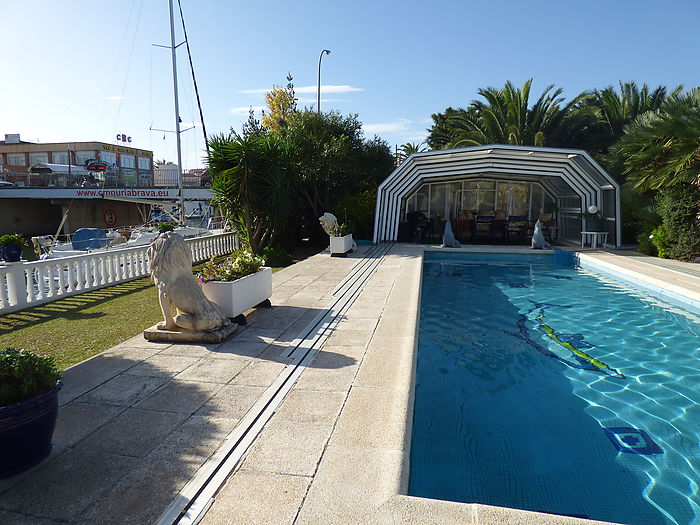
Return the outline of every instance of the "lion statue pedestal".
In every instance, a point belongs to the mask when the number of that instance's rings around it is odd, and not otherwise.
[[[159,300],[164,319],[163,322],[144,330],[144,337],[150,341],[218,343],[230,336],[239,326],[228,319],[220,307],[206,298],[192,273],[192,259],[190,249],[181,236],[173,232],[167,232],[158,236],[151,244],[147,252],[150,263],[151,275],[158,290]],[[173,305],[177,312],[175,316],[172,311]]]

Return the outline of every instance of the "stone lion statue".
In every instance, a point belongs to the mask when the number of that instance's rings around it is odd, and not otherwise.
[[[333,236],[333,230],[338,227],[338,222],[336,216],[326,211],[320,218],[319,216],[319,221],[321,225],[324,230],[329,236]]]
[[[201,332],[214,331],[231,323],[220,307],[206,298],[192,273],[192,258],[190,249],[179,234],[172,232],[166,232],[158,236],[149,246],[147,254],[150,261],[151,275],[159,291],[159,300],[164,319],[164,323],[158,323],[157,328],[164,330],[175,330],[179,328]],[[172,315],[171,304],[177,308],[177,315]]]
[[[543,226],[541,222],[538,219],[535,225],[533,234],[531,242],[531,249],[541,249],[550,248],[550,244],[545,240],[544,235],[542,230]]]

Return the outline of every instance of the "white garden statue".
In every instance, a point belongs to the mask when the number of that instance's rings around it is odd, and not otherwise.
[[[330,236],[334,236],[334,231],[339,225],[336,216],[329,212],[325,212],[319,219],[320,224],[326,233]]]
[[[541,249],[550,248],[550,244],[545,240],[543,232],[543,225],[540,220],[537,220],[534,230],[531,243],[531,249]]]
[[[159,292],[159,300],[164,319],[164,323],[158,323],[157,328],[163,330],[177,330],[181,328],[197,332],[210,332],[227,326],[231,323],[220,307],[205,297],[192,272],[192,258],[190,248],[179,234],[172,232],[167,232],[159,235],[150,245],[147,252],[150,263],[151,275]],[[177,308],[177,315],[173,316],[172,305]]]

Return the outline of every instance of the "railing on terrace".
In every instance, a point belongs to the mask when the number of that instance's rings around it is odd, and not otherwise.
[[[10,263],[0,267],[0,315],[16,311],[70,296],[141,278],[150,274],[150,265],[147,255],[148,245],[130,248],[116,249],[69,257],[18,263]],[[227,254],[241,247],[237,233],[224,233],[185,240],[190,248],[194,262],[202,262],[212,257]]]
[[[123,169],[87,175],[83,173],[70,174],[15,172],[4,172],[0,175],[0,179],[14,184],[18,188],[101,188],[146,187],[164,187],[177,188],[179,184],[177,175],[131,169]],[[207,177],[203,177],[199,174],[183,173],[183,187],[211,187],[211,180]],[[83,167],[76,166],[76,170],[84,171]]]

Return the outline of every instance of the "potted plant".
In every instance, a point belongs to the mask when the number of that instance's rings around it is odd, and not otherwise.
[[[175,226],[172,224],[168,222],[160,222],[158,225],[158,229],[159,233],[163,233],[175,230]]]
[[[264,259],[246,250],[239,250],[220,263],[210,261],[204,265],[198,276],[204,294],[207,298],[221,307],[229,318],[235,318],[239,324],[245,324],[245,318],[242,313],[255,306],[270,306],[269,298],[272,294],[272,271],[270,267],[266,267]]]
[[[606,222],[602,214],[599,210],[597,206],[592,205],[582,214],[585,220],[585,231],[596,232],[602,232],[606,231]]]
[[[8,234],[0,236],[0,254],[3,260],[7,262],[15,262],[20,261],[22,252],[22,250],[27,244],[23,236],[19,234]]]
[[[23,471],[39,463],[50,454],[52,446],[51,442],[58,412],[58,392],[62,385],[61,376],[52,359],[28,351],[6,348],[0,352],[0,478],[7,477]]]
[[[353,249],[354,243],[352,236],[352,234],[347,233],[347,225],[341,224],[330,229],[330,256],[344,256]]]

